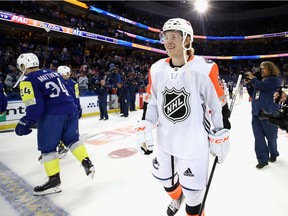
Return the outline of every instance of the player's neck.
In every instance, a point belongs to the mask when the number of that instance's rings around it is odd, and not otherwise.
[[[29,68],[25,71],[25,75],[26,75],[33,72],[40,70],[38,67],[32,67],[34,68]]]
[[[172,68],[177,67],[182,67],[185,63],[185,59],[184,61],[183,57],[179,57],[181,58],[171,58],[169,64],[170,62],[170,65]],[[187,58],[187,62],[189,58],[188,56],[184,56]]]

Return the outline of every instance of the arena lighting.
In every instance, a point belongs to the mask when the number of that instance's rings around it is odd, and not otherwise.
[[[95,12],[99,14],[101,14],[105,16],[111,17],[120,21],[128,23],[132,25],[137,26],[139,27],[153,32],[159,33],[162,31],[159,29],[153,28],[143,24],[126,18],[101,9],[99,8],[93,7],[95,6],[90,6],[89,9],[90,10]]]
[[[0,20],[15,23],[21,25],[25,25],[44,29],[47,31],[51,31],[78,36],[84,38],[105,42],[128,47],[150,51],[156,53],[165,54],[166,56],[166,51],[159,49],[122,40],[101,35],[67,27],[62,26],[33,19],[20,15],[5,11],[0,11]],[[245,56],[201,56],[206,59],[231,60],[257,59],[271,58],[275,58],[288,57],[288,53],[284,53],[280,54],[257,55]]]
[[[195,40],[196,39],[207,40],[240,40],[255,39],[260,38],[275,37],[279,37],[283,36],[287,38],[288,32],[282,32],[278,33],[272,33],[259,35],[239,36],[212,36],[194,35]],[[161,30],[156,28],[150,27],[132,20],[122,17],[116,14],[113,14],[109,12],[96,7],[90,6],[88,10],[90,10],[96,12],[105,16],[108,16],[118,20],[124,22],[128,23],[153,32],[159,33],[162,31]],[[64,1],[72,4],[72,2],[80,2],[76,0],[64,0]],[[86,4],[82,3],[83,5],[87,6]],[[137,39],[139,39],[138,36]]]
[[[64,1],[77,6],[87,9],[90,8],[84,3],[80,2],[76,0],[64,0]]]
[[[127,32],[120,30],[117,29],[116,31],[123,34],[127,35],[129,37],[144,41],[151,43],[153,43],[162,44],[160,40],[156,40],[141,36]]]
[[[205,13],[205,12],[208,8],[208,1],[206,0],[197,0],[195,3],[195,7],[198,12],[201,13]]]

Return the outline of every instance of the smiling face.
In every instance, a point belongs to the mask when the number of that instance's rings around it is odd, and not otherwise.
[[[183,50],[182,41],[183,39],[181,33],[178,31],[168,31],[166,32],[165,32],[163,37],[164,41],[164,46],[166,50],[169,57],[173,58],[182,57],[183,59]]]

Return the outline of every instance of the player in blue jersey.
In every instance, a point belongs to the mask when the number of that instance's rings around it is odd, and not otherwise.
[[[78,83],[71,79],[70,80],[71,71],[70,67],[66,66],[59,66],[57,69],[57,71],[64,79],[66,83],[67,84],[71,87],[74,92],[74,94],[73,94],[77,108],[78,109],[79,119],[82,117],[82,110],[79,97],[79,88]]]
[[[79,120],[82,116],[82,110],[80,102],[79,94],[79,90],[78,83],[71,79],[70,80],[71,71],[70,67],[66,66],[59,66],[57,69],[57,71],[64,79],[66,83],[67,84],[71,87],[74,92],[74,94],[73,94],[75,102],[77,106]],[[61,142],[58,147],[58,152],[60,156],[60,158],[66,155],[68,151],[68,150],[63,143],[64,142]]]
[[[79,90],[78,83],[71,79],[69,79],[71,74],[71,70],[70,67],[66,66],[59,66],[57,69],[57,71],[64,79],[66,83],[67,84],[71,87],[74,92],[73,96],[74,98],[74,100],[77,106],[79,116],[79,120],[82,116],[82,110],[79,97]],[[65,156],[68,152],[69,150],[64,144],[61,140],[58,146],[59,159]],[[41,161],[42,161],[42,156],[41,154],[38,160]]]
[[[34,188],[34,195],[39,196],[54,193],[58,193],[62,191],[60,187],[61,182],[60,177],[60,172],[59,155],[56,149],[61,139],[71,152],[81,163],[87,176],[94,178],[95,170],[84,145],[79,139],[78,119],[79,115],[77,107],[73,96],[74,92],[66,83],[60,74],[51,70],[43,70],[39,69],[39,61],[37,55],[30,53],[20,54],[17,60],[17,68],[25,74],[24,78],[20,83],[20,92],[22,100],[26,108],[26,115],[20,119],[15,129],[16,134],[20,136],[31,134],[33,125],[37,124],[38,132],[37,136],[38,148],[41,151],[43,164],[48,178],[47,182]]]

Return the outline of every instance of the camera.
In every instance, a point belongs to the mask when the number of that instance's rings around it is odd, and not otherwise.
[[[262,79],[260,67],[253,67],[251,70],[252,74],[259,80],[261,81]],[[252,79],[249,79],[248,73],[247,71],[244,75],[245,79],[245,82],[249,83],[251,80]]]
[[[281,106],[280,109],[273,113],[272,112],[268,112],[263,109],[260,110],[259,116],[259,120],[266,120],[270,123],[276,125],[281,129],[284,130],[288,133],[288,106],[285,104]]]

